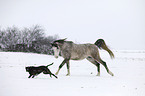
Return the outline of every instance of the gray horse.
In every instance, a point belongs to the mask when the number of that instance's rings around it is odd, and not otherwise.
[[[96,44],[76,44],[71,41],[66,41],[66,39],[59,39],[61,40],[57,40],[52,43],[52,48],[54,51],[55,58],[58,58],[59,54],[60,51],[61,53],[61,54],[64,59],[62,63],[61,63],[57,72],[56,73],[57,76],[60,70],[66,62],[67,66],[67,72],[68,70],[67,76],[70,75],[70,69],[69,69],[70,67],[69,60],[80,60],[85,59],[85,58],[96,66],[97,66],[97,70],[98,72],[97,76],[100,76],[100,64],[102,64],[106,69],[108,73],[112,76],[114,76],[114,75],[108,68],[106,64],[107,63],[103,61],[100,57],[99,53],[98,48],[100,49],[104,49],[105,50],[109,53],[111,58],[114,58],[114,55],[112,51],[108,48],[103,39],[99,39],[94,43]]]

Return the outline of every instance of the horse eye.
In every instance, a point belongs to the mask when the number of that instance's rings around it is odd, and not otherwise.
[[[56,43],[52,43],[52,47],[57,47],[55,48],[59,49],[58,46],[58,44]]]
[[[59,45],[55,44],[54,43],[54,47],[57,47]]]

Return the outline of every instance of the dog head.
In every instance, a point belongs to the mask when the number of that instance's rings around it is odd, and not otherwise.
[[[27,73],[28,72],[30,71],[30,67],[25,67]]]

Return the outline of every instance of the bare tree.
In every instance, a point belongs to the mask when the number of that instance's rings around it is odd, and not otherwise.
[[[34,41],[38,40],[44,37],[44,33],[42,28],[39,26],[37,25],[31,28],[24,28],[21,33],[21,43],[24,43],[29,45],[33,42],[31,41]]]
[[[44,33],[44,30],[41,28],[42,27],[37,25],[29,28],[25,28],[21,29],[21,30],[16,27],[10,27],[6,29],[0,29],[0,45],[5,46],[5,50],[6,49],[10,51],[17,51],[30,52],[43,53],[48,54],[52,54],[51,45],[50,43],[57,39],[58,39],[58,35],[52,36],[50,36],[46,37]]]
[[[9,46],[17,44],[19,42],[17,42],[19,38],[19,32],[18,28],[14,27],[12,28],[8,28],[5,30],[1,30],[0,33],[0,42],[6,46],[8,47]]]

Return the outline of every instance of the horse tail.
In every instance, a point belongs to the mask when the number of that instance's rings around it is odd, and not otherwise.
[[[97,45],[99,49],[103,49],[107,51],[110,55],[111,59],[115,58],[114,57],[114,54],[113,53],[108,47],[103,39],[98,39],[95,43],[95,45]]]
[[[52,63],[48,65],[47,66],[47,67],[53,65],[53,63]]]

